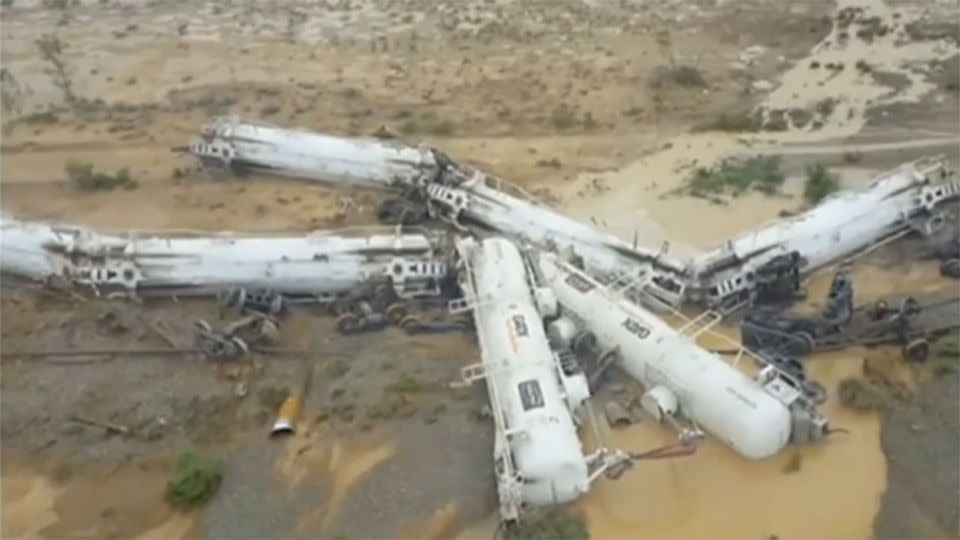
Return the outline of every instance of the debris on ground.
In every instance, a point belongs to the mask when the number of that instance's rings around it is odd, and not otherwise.
[[[611,427],[624,427],[629,426],[632,422],[632,417],[625,407],[616,401],[610,401],[605,404],[604,408],[607,421]]]

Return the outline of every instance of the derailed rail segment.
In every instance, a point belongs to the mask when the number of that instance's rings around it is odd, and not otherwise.
[[[800,443],[822,439],[829,434],[828,420],[815,408],[825,397],[820,386],[798,379],[755,356],[754,360],[762,367],[753,379],[723,359],[699,346],[694,339],[720,319],[714,314],[689,321],[683,328],[676,329],[637,304],[616,293],[553,254],[542,252],[537,261],[546,284],[555,292],[563,313],[554,333],[569,340],[584,341],[586,333],[612,355],[625,371],[644,385],[647,392],[640,398],[644,409],[660,421],[681,429],[681,437],[695,436],[700,426],[747,459],[763,459],[775,455],[790,442]],[[681,415],[694,424],[692,428],[684,426],[678,421]],[[749,351],[742,350],[742,354],[753,356]]]
[[[775,357],[787,359],[786,369],[802,371],[803,367],[796,357],[857,345],[871,346],[886,345],[900,345],[904,359],[913,362],[926,361],[931,342],[960,330],[960,294],[956,291],[924,297],[905,297],[896,302],[880,299],[854,307],[853,282],[843,269],[835,275],[822,312],[814,315],[802,315],[775,308],[761,308],[750,311],[741,322],[741,335],[745,346]]]
[[[945,204],[960,200],[960,186],[954,173],[947,169],[944,158],[939,156],[920,159],[881,174],[864,190],[837,193],[804,213],[777,221],[765,227],[739,236],[696,259],[690,272],[696,286],[688,288],[688,299],[714,307],[730,307],[747,302],[789,299],[805,277],[832,264],[853,259],[875,248],[913,232],[932,235],[945,226]]]
[[[443,236],[430,236],[425,232],[399,233],[383,228],[345,229],[296,235],[155,232],[149,233],[102,234],[85,228],[21,221],[4,217],[0,221],[0,269],[3,273],[42,282],[55,281],[92,288],[97,294],[148,296],[202,296],[222,294],[230,289],[268,290],[280,295],[330,301],[364,284],[379,282],[392,288],[401,298],[438,295],[442,279],[450,273]]]
[[[467,238],[458,243],[460,278],[467,298],[451,304],[452,311],[471,310],[474,316],[482,358],[480,363],[465,367],[462,372],[463,382],[468,383],[482,379],[486,381],[495,428],[494,456],[501,520],[515,523],[525,505],[547,505],[570,502],[588,491],[591,482],[603,474],[613,475],[635,460],[648,456],[614,452],[601,448],[586,456],[576,431],[590,394],[585,375],[571,356],[550,348],[542,320],[556,315],[556,302],[550,290],[537,285],[533,272],[516,245],[505,239],[495,237],[479,241]]]

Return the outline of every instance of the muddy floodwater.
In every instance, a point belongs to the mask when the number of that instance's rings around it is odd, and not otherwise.
[[[614,539],[643,537],[669,539],[744,538],[819,539],[864,539],[873,537],[873,526],[887,482],[886,464],[880,441],[880,414],[852,411],[841,406],[836,398],[838,383],[845,378],[860,376],[865,357],[887,358],[904,385],[913,386],[912,374],[900,361],[897,347],[856,348],[810,356],[806,363],[810,376],[827,387],[829,399],[822,409],[834,427],[849,430],[821,443],[805,446],[790,446],[771,459],[759,461],[746,460],[707,435],[695,455],[679,459],[642,462],[616,481],[601,479],[577,505],[586,518],[592,539]],[[956,290],[955,284],[942,280],[933,264],[888,272],[868,265],[853,271],[855,296],[862,300],[897,296],[904,289],[920,294]],[[604,446],[638,452],[677,442],[673,431],[647,420],[626,428],[610,429],[601,419],[596,425]],[[828,288],[832,276],[827,273],[814,279],[810,285],[810,307],[815,309]],[[494,520],[465,529],[458,539],[486,539],[495,525]],[[723,337],[707,335],[700,341],[703,346],[722,348],[729,345]],[[587,446],[593,449],[597,441],[591,428],[582,430]],[[728,327],[716,330],[723,336],[737,338],[737,331]],[[594,403],[594,410],[599,412],[601,403]]]

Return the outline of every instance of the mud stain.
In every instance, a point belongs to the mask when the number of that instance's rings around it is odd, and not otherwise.
[[[3,538],[133,538],[175,540],[190,535],[195,537],[193,516],[177,513],[164,502],[164,492],[171,472],[169,463],[162,459],[146,459],[123,465],[59,463],[53,466],[32,458],[4,456],[3,486]]]
[[[460,538],[458,534],[462,530],[462,525],[456,504],[450,503],[434,512],[436,513],[423,523],[408,525],[399,528],[395,537],[399,540],[438,540]]]
[[[58,521],[58,515],[54,508],[54,502],[66,489],[61,486],[56,486],[49,480],[43,477],[23,472],[12,472],[3,476],[2,486],[3,504],[2,537],[7,538],[38,538],[43,530]]]
[[[331,494],[327,503],[321,507],[304,515],[299,521],[297,529],[299,533],[309,529],[319,523],[323,529],[328,527],[337,517],[347,496],[352,488],[375,470],[377,466],[389,459],[396,451],[396,441],[390,440],[377,443],[364,443],[361,441],[345,442],[338,439],[333,445],[329,455],[327,470],[331,477]]]

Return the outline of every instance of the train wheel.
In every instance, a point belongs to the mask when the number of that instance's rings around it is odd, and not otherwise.
[[[919,303],[916,299],[912,297],[908,297],[902,301],[900,308],[900,312],[901,316],[911,316],[915,315],[920,312],[920,307]]]
[[[387,319],[393,324],[400,324],[404,319],[408,318],[409,311],[405,305],[401,303],[394,303],[387,308],[386,313]]]
[[[878,299],[875,303],[872,309],[869,314],[872,320],[877,321],[883,318],[887,314],[889,307],[886,301],[882,299]]]
[[[792,352],[797,355],[806,355],[813,352],[815,345],[815,341],[813,337],[810,333],[801,331],[793,334],[795,341]]]
[[[374,289],[373,296],[373,300],[378,309],[382,309],[391,305],[395,302],[396,298],[394,291],[393,285],[389,283],[379,283]]]
[[[960,279],[960,259],[949,259],[942,262],[940,268],[940,273],[942,276]]]
[[[928,357],[930,345],[925,338],[918,338],[908,343],[903,350],[903,356],[908,361],[916,363],[923,363]]]
[[[827,391],[825,387],[817,381],[808,380],[803,382],[803,389],[811,401],[816,405],[821,405],[827,400]]]
[[[338,316],[348,311],[346,302],[341,299],[333,299],[326,305],[326,309],[329,315],[334,316]]]
[[[596,349],[597,343],[596,336],[591,332],[583,332],[574,339],[572,350],[576,354],[581,355],[590,353]]]
[[[235,337],[230,338],[229,342],[231,345],[230,349],[232,353],[231,358],[238,357],[249,353],[249,348],[246,342],[242,338],[234,336]]]
[[[413,316],[406,316],[399,324],[400,328],[406,333],[411,335],[417,333],[422,327],[421,321],[417,317]]]
[[[359,328],[359,320],[354,314],[346,313],[339,316],[336,322],[336,330],[342,334],[348,334],[355,333]]]
[[[204,356],[211,359],[219,358],[224,356],[224,346],[218,340],[211,338],[203,337],[195,340],[195,344]]]

